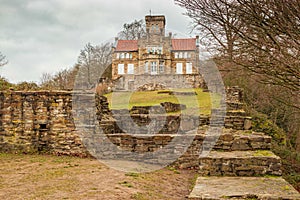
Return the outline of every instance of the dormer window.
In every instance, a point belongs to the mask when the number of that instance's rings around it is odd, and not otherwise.
[[[188,52],[184,52],[184,58],[188,58]]]
[[[133,57],[132,53],[117,53],[116,56],[117,59],[132,59]]]
[[[191,58],[191,53],[189,52],[175,52],[174,55],[175,59],[187,58]]]
[[[179,54],[179,58],[183,58],[183,53],[181,51]]]

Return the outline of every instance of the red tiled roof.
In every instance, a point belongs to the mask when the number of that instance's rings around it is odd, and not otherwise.
[[[196,38],[189,38],[187,39],[172,39],[172,50],[196,50]]]
[[[196,50],[196,38],[189,38],[187,39],[172,39],[172,50],[178,51],[181,50],[185,51],[186,50]],[[116,48],[116,51],[138,51],[138,41],[136,40],[118,40]]]
[[[138,41],[136,40],[118,40],[116,48],[116,51],[137,51],[138,49]]]

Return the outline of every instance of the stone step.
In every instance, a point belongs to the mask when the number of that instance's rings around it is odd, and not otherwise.
[[[239,116],[244,117],[249,115],[243,110],[227,110],[226,112],[226,116]]]
[[[271,142],[272,138],[271,137],[259,132],[239,130],[239,131],[234,130],[230,129],[223,129],[223,133],[220,135],[203,135],[203,138],[205,138],[206,142],[212,141],[213,142],[217,140],[217,141],[214,145],[214,150],[233,151],[264,150],[270,150],[271,146]],[[199,131],[199,134],[206,134],[202,132],[204,131]]]
[[[249,131],[237,131],[224,129],[222,135],[206,135],[206,130],[199,130],[196,135],[190,134],[156,134],[152,135],[144,134],[135,134],[115,133],[107,134],[107,137],[114,141],[114,144],[118,146],[126,146],[126,148],[132,148],[132,151],[137,151],[133,148],[137,146],[144,146],[146,150],[148,146],[154,147],[157,149],[163,148],[162,144],[166,145],[172,141],[176,137],[182,137],[183,139],[187,137],[192,137],[193,141],[188,150],[189,155],[193,156],[195,158],[200,155],[200,151],[202,150],[202,144],[205,139],[205,144],[209,144],[213,145],[213,150],[224,151],[243,151],[270,150],[271,144],[271,137],[267,136],[262,133],[255,132]],[[128,144],[128,140],[133,141]]]
[[[281,162],[280,158],[270,151],[262,150],[256,151],[236,151],[228,152],[212,151],[205,157],[201,157],[199,161],[200,164],[199,169],[199,174],[203,176],[251,176],[274,175],[278,175],[278,176],[282,174],[281,167]]]
[[[243,109],[244,105],[244,104],[238,101],[235,102],[231,101],[226,101],[227,110],[239,110]]]
[[[284,179],[280,177],[198,177],[195,185],[192,191],[188,197],[188,199],[193,200],[216,200],[239,199],[272,200],[283,200],[281,199],[290,200],[300,200],[300,194],[288,183]]]

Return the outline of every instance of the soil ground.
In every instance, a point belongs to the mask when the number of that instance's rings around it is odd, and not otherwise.
[[[197,177],[196,172],[191,170],[179,170],[169,167],[154,172],[141,174],[120,172],[109,168],[98,161],[94,159],[61,156],[41,155],[28,155],[0,154],[0,199],[91,199],[110,200],[131,199],[135,200],[158,199],[185,199],[192,189]]]

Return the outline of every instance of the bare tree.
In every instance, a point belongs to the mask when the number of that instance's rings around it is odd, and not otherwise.
[[[145,26],[144,21],[142,20],[135,20],[131,23],[126,23],[123,25],[123,29],[118,35],[120,39],[131,40],[135,40],[140,38],[146,35]]]
[[[226,63],[226,67],[230,69],[238,67],[239,71],[235,71],[230,75],[238,81],[244,82],[244,86],[251,92],[254,98],[248,99],[248,104],[254,108],[272,117],[272,120],[284,128],[288,135],[299,135],[299,122],[300,106],[299,102],[300,94],[300,8],[300,0],[192,0],[175,0],[175,3],[187,9],[186,15],[192,18],[194,27],[206,35],[204,39],[213,41],[215,51],[215,56],[219,58],[218,60],[222,62],[222,57],[218,52],[225,52],[231,59],[230,63]],[[267,103],[263,104],[261,98],[257,101],[257,97],[264,97],[264,102],[272,102],[272,104]],[[258,86],[259,81],[263,89],[257,90]],[[300,149],[300,137],[298,136],[298,149]]]
[[[73,89],[74,84],[77,72],[78,72],[78,66],[75,65],[75,66],[69,69],[63,69],[52,75],[48,73],[43,73],[41,78],[40,80],[40,84],[41,88],[46,89],[65,90],[69,90]]]
[[[54,79],[53,81],[54,77],[49,73],[43,73],[40,79],[40,84],[41,88],[46,89],[53,89],[54,87]]]
[[[96,46],[92,46],[89,42],[80,52],[77,63],[72,68],[68,69],[63,69],[52,75],[48,73],[43,74],[40,80],[41,84],[40,84],[42,88],[46,89],[50,89],[69,90],[74,88],[75,82],[81,86],[84,86],[84,88],[93,88],[98,82],[100,78],[104,76],[107,77],[111,76],[111,71],[108,70],[111,69],[111,62],[112,44],[108,43]]]
[[[240,53],[238,57],[235,61],[240,65],[255,73],[263,75],[265,78],[262,80],[266,83],[281,86],[298,93],[300,86],[300,44],[300,0],[259,0],[255,1],[241,0],[237,0],[238,7],[236,11],[239,16],[239,20],[248,25],[246,29],[241,29],[233,26],[231,27],[240,38],[240,43],[238,47]]]
[[[200,38],[202,43],[205,44],[208,49],[215,53],[221,53],[231,60],[234,54],[234,49],[235,43],[238,39],[238,34],[234,31],[233,27],[240,29],[244,26],[239,19],[239,17],[236,12],[231,5],[235,2],[231,0],[175,0],[176,4],[186,9],[185,15],[189,16],[193,21],[193,27],[200,32],[201,38]]]
[[[90,87],[94,86],[99,80],[104,73],[107,68],[109,68],[111,61],[112,48],[112,44],[110,43],[103,44],[98,46],[92,46],[89,42],[80,53],[79,57],[78,58],[78,63],[77,63],[80,68],[79,72],[80,76],[77,77],[81,79],[80,82],[85,83]]]
[[[234,62],[252,72],[262,75],[261,81],[268,84],[278,85],[286,88],[292,91],[299,92],[300,82],[300,25],[300,0],[259,0],[255,1],[243,0],[174,0],[177,4],[187,9],[186,15],[192,18],[195,27],[204,33],[207,40],[214,41],[217,46],[215,49],[223,49],[229,57]]]
[[[5,65],[9,62],[6,60],[6,55],[5,57],[0,51],[0,67]]]

